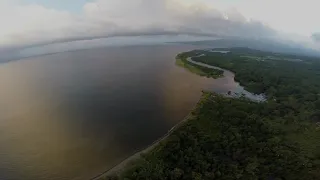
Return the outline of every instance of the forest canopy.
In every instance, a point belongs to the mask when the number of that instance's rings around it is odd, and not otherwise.
[[[320,173],[320,59],[259,51],[246,48],[230,48],[232,49],[196,50],[179,54],[178,58],[195,57],[191,60],[231,70],[235,73],[235,79],[248,90],[255,93],[265,93],[268,100],[260,103],[254,102],[244,98],[232,98],[210,92],[204,92],[202,98],[185,123],[175,130],[155,148],[145,154],[131,166],[107,179],[206,179],[238,179],[249,180],[257,179],[288,180],[306,180],[319,179]],[[227,53],[219,53],[219,51],[230,51]]]

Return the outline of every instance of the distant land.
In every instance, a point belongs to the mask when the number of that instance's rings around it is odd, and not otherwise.
[[[255,40],[251,39],[244,39],[236,38],[232,39],[228,38],[223,38],[225,39],[209,40],[199,41],[181,42],[183,43],[195,45],[199,45],[208,46],[211,48],[220,48],[241,47],[245,47],[259,50],[266,51],[274,52],[291,54],[296,55],[311,56],[320,57],[320,52],[318,51],[307,48],[302,45],[295,43],[288,44],[286,43],[282,43],[266,39]]]
[[[252,48],[265,51],[284,53],[299,55],[320,57],[320,52],[315,50],[310,49],[296,43],[290,43],[278,42],[268,39],[259,39],[255,40],[253,39],[235,38],[216,36],[182,35],[173,34],[169,35],[155,35],[114,37],[92,37],[77,39],[68,39],[56,41],[48,43],[32,45],[4,50],[0,50],[0,62],[7,62],[24,58],[53,54],[55,53],[73,51],[87,49],[108,47],[113,46],[147,45],[152,45],[170,43],[178,43],[204,46],[210,48],[219,48],[242,47]]]

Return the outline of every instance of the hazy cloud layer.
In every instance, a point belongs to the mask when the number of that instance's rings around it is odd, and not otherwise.
[[[220,11],[205,3],[187,3],[183,0],[97,0],[83,5],[83,12],[79,14],[74,14],[67,12],[46,8],[37,4],[25,5],[24,6],[8,2],[6,3],[0,3],[0,20],[2,24],[0,31],[0,47],[4,47],[70,40],[83,39],[97,37],[136,35],[169,34],[213,35],[223,36],[256,37],[273,37],[277,32],[257,21],[248,20],[240,13],[233,9],[226,11]]]
[[[320,33],[314,33],[311,37],[315,42],[320,43]]]

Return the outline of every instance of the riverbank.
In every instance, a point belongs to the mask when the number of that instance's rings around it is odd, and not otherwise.
[[[235,73],[227,69],[219,68],[221,67],[211,65],[196,61],[193,60],[193,58],[203,57],[207,56],[204,54],[199,54],[201,55],[189,56],[183,56],[183,59],[184,57],[183,63],[187,63],[187,67],[183,66],[180,66],[187,69],[189,65],[190,67],[189,71],[193,72],[190,69],[200,67],[204,68],[209,69],[212,71],[222,71],[222,75],[218,78],[225,79],[229,79],[226,81],[230,81],[232,82],[238,86],[237,91],[231,92],[233,91],[229,91],[228,93],[230,92],[231,97],[238,98],[243,96],[253,101],[259,102],[263,102],[267,100],[265,95],[264,93],[258,94],[251,93],[251,92],[246,90],[245,86],[242,86],[240,82],[235,81]],[[202,76],[204,76],[211,77],[209,76],[211,75],[206,72],[202,72],[206,74]],[[177,58],[177,62],[181,61]]]
[[[271,179],[297,179],[318,179],[320,166],[318,153],[319,145],[318,136],[320,132],[308,118],[319,119],[317,110],[311,107],[318,107],[318,101],[312,100],[306,94],[306,89],[310,95],[318,96],[320,92],[314,92],[319,83],[316,73],[320,64],[313,70],[314,66],[306,63],[297,63],[278,61],[257,61],[243,58],[239,55],[256,53],[257,52],[245,49],[240,52],[229,55],[211,54],[190,60],[189,64],[203,66],[201,63],[230,69],[237,74],[237,79],[255,92],[261,93],[266,92],[269,98],[273,100],[262,103],[254,102],[246,98],[232,98],[212,93],[205,93],[189,117],[170,131],[153,146],[144,153],[138,154],[138,158],[129,165],[125,163],[116,174],[118,179]],[[302,76],[290,73],[297,68],[308,75],[310,83],[307,87],[301,85]],[[199,56],[199,51],[190,51],[185,54],[186,58]],[[282,80],[274,82],[274,75]],[[268,73],[272,64],[273,74]],[[296,102],[310,102],[307,104],[300,104]],[[293,87],[298,91],[288,91]],[[305,111],[307,108],[312,111]]]
[[[193,58],[188,56],[182,53],[176,56],[176,65],[184,68],[188,70],[193,73],[198,74],[196,75],[210,77],[215,79],[220,78],[224,76],[224,71],[220,69],[214,68],[216,69],[206,67],[204,66],[198,65],[189,61],[188,58]]]
[[[103,180],[110,176],[118,176],[124,171],[135,165],[136,161],[140,159],[142,155],[147,153],[153,150],[163,142],[177,129],[186,122],[191,119],[193,113],[197,108],[205,99],[206,95],[204,94],[203,93],[199,100],[192,109],[190,113],[181,121],[170,129],[166,134],[157,140],[147,147],[134,153],[134,154],[128,157],[115,166],[99,175],[91,179],[92,180]]]
[[[192,112],[196,109],[199,104],[204,101],[204,94],[202,96],[189,114],[180,122],[173,127],[163,136],[151,144],[151,145],[136,152],[127,158],[126,158],[118,164],[101,174],[91,179],[94,180],[102,180],[109,176],[118,175],[122,172],[131,167],[141,158],[141,155],[145,154],[151,151],[157,147],[160,143],[165,141],[174,131],[184,123],[190,119]],[[220,78],[232,76],[232,80],[235,73],[215,66],[211,66],[203,63],[193,61],[191,57],[199,57],[197,56],[189,56],[189,54],[181,53],[176,56],[176,65],[186,69],[195,74],[202,76],[210,77],[215,79]],[[250,98],[255,96],[253,95],[249,96],[250,100],[255,100],[255,98]],[[226,95],[226,97],[233,97],[231,98],[238,97],[234,95],[230,96]],[[208,72],[215,72],[214,75],[209,75]],[[250,93],[243,90],[242,93],[244,92],[246,94]],[[239,89],[244,89],[243,87]]]
[[[265,117],[268,112],[264,112],[261,108],[266,106],[262,103],[258,103],[245,99],[230,98],[212,93],[204,93],[201,99],[189,117],[188,117],[156,144],[137,155],[138,158],[120,167],[119,171],[115,171],[105,176],[105,179],[204,179],[254,179],[272,177],[278,178],[284,175],[290,179],[296,179],[292,177],[301,177],[306,176],[302,179],[313,179],[310,170],[310,166],[305,166],[304,161],[305,156],[293,142],[288,140],[283,133],[277,133],[279,129],[267,123]],[[266,162],[266,158],[271,160]],[[287,167],[281,169],[277,167]]]

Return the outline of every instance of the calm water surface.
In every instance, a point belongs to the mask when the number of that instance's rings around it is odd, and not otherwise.
[[[102,172],[116,164],[137,150],[147,146],[167,132],[173,126],[187,115],[199,99],[202,90],[213,90],[217,92],[225,92],[235,89],[237,85],[232,81],[218,81],[195,75],[182,68],[175,66],[175,55],[180,52],[198,48],[193,45],[167,45],[124,47],[84,50],[31,58],[0,64],[0,180],[7,180],[48,180],[88,179]]]

